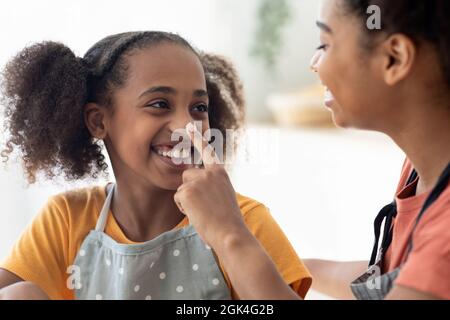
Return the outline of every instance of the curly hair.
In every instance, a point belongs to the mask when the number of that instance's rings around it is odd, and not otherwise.
[[[401,33],[406,35],[412,39],[416,44],[426,41],[434,46],[438,55],[448,89],[450,86],[450,22],[449,18],[450,12],[450,1],[446,0],[397,0],[393,1],[389,0],[342,0],[346,11],[357,15],[365,26],[367,17],[367,10],[369,6],[376,5],[381,9],[382,17],[382,25],[381,30],[370,30],[364,27],[365,33],[376,34],[383,33],[388,35],[396,33]],[[368,41],[365,45],[371,46],[373,38],[369,37]]]
[[[176,34],[161,32],[146,31],[121,33],[109,36],[94,44],[82,58],[78,57],[64,44],[50,41],[38,43],[25,48],[8,62],[2,73],[1,85],[2,95],[1,101],[5,108],[5,129],[8,133],[8,138],[1,154],[4,162],[8,161],[12,152],[16,149],[21,156],[25,173],[29,183],[34,183],[39,172],[49,179],[61,174],[66,180],[74,180],[90,176],[94,178],[108,169],[100,142],[91,135],[84,121],[84,106],[89,102],[95,102],[109,107],[113,106],[112,93],[126,82],[129,75],[128,70],[127,58],[137,50],[165,42],[177,44],[188,48],[198,56],[203,66],[211,105],[209,113],[210,127],[219,129],[226,136],[225,129],[239,129],[244,123],[245,111],[242,85],[232,64],[219,56],[197,52],[186,40]]]

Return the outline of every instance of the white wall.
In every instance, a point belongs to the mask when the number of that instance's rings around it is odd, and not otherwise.
[[[316,76],[309,70],[309,62],[314,51],[318,44],[318,31],[315,25],[320,1],[314,0],[293,0],[289,2],[292,8],[291,14],[292,18],[284,30],[283,34],[285,41],[278,61],[277,72],[273,75],[265,69],[262,63],[249,55],[257,24],[255,17],[259,0],[220,0],[215,2],[216,6],[216,28],[218,37],[213,37],[214,49],[232,58],[238,68],[246,88],[249,117],[254,120],[267,120],[271,117],[265,106],[266,95],[274,91],[281,92],[296,90],[317,81]]]
[[[387,136],[377,133],[352,130],[332,129],[282,129],[270,126],[251,126],[248,133],[257,137],[252,140],[244,139],[244,144],[239,151],[248,153],[250,161],[237,161],[237,165],[232,172],[233,183],[238,191],[265,203],[293,244],[300,256],[342,260],[368,260],[374,239],[373,230],[373,220],[382,207],[392,201],[404,159],[404,154]],[[269,136],[269,139],[262,139],[257,136]],[[264,159],[272,159],[269,163]],[[261,154],[264,160],[261,164]]]

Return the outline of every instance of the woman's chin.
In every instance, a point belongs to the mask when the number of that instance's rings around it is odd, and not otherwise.
[[[344,117],[336,112],[337,111],[332,111],[332,119],[335,125],[340,128],[348,128],[349,126],[347,122]]]

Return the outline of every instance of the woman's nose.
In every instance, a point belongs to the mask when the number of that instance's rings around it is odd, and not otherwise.
[[[317,51],[313,56],[310,62],[310,67],[313,72],[317,73],[318,71],[318,67],[320,62],[321,56],[322,53],[319,51]]]

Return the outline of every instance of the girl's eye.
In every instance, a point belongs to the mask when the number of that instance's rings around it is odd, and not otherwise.
[[[168,109],[169,107],[168,103],[166,101],[160,100],[161,101],[156,101],[151,103],[145,106],[159,109]]]
[[[205,104],[202,104],[194,106],[193,111],[205,113],[208,112],[208,108],[209,109],[207,105]]]
[[[325,50],[329,47],[327,46],[329,45],[323,44],[316,48],[317,51],[324,50]]]

